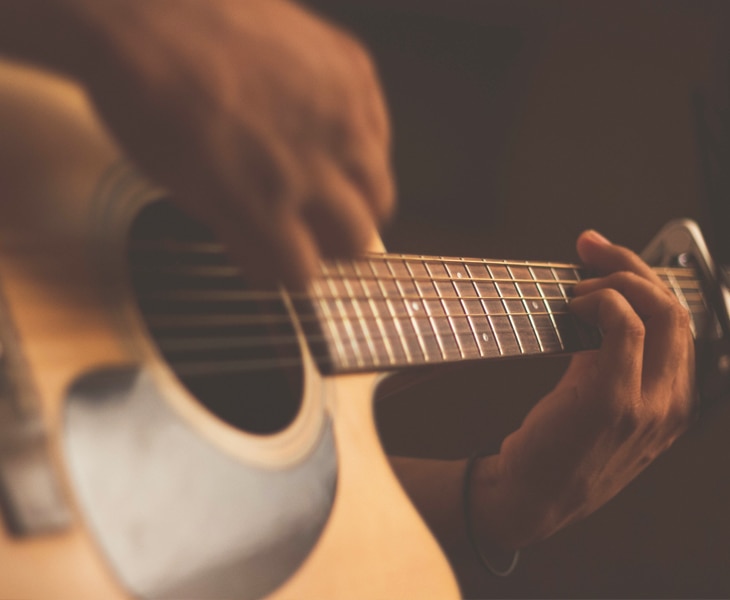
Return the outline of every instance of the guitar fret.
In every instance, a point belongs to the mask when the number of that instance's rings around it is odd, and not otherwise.
[[[539,283],[534,283],[542,299],[542,304],[546,312],[548,313],[553,332],[557,341],[560,351],[565,351],[566,349],[562,336],[551,307],[548,301],[548,295],[545,290],[545,284]],[[549,270],[541,268],[534,268],[530,267],[529,270],[532,277],[536,282],[541,279],[546,279],[549,275]]]
[[[364,367],[366,363],[364,357],[351,321],[348,317],[347,311],[341,299],[340,293],[333,277],[326,277],[326,282],[329,289],[335,298],[333,303],[343,323],[343,327],[350,345],[352,348],[355,364],[358,367]]]
[[[381,358],[381,356],[376,348],[373,337],[370,330],[370,324],[364,314],[361,306],[355,294],[350,278],[354,271],[352,264],[340,262],[337,265],[338,273],[342,278],[342,282],[355,314],[355,323],[357,323],[364,336],[364,340],[371,357],[373,366],[377,366],[381,364],[388,364],[388,357]],[[348,274],[348,270],[353,272]]]
[[[428,296],[434,290],[434,286],[431,281],[431,276],[424,262],[404,261],[403,264],[406,271],[411,279],[410,286],[417,291],[418,300],[409,303],[413,310],[413,315],[416,319],[418,330],[430,341],[424,341],[424,346],[431,346],[435,342],[438,352],[443,359],[447,359],[448,357],[446,350],[442,341],[439,337],[437,327],[433,319],[434,314],[433,309],[423,297]],[[418,323],[417,319],[420,315],[415,314],[423,309],[425,315],[429,322],[430,330],[427,330],[424,324]],[[436,360],[432,347],[428,349],[431,355],[427,357],[428,361]]]
[[[473,294],[473,287],[467,283],[463,286],[458,285],[457,279],[464,279],[465,264],[443,263],[446,271],[453,280],[450,287],[445,290],[441,300],[443,308],[448,317],[451,328],[463,358],[476,358],[482,356],[475,337],[475,333],[466,316],[467,311],[461,300],[463,294]]]
[[[382,299],[378,304],[385,308],[384,313],[387,311],[387,318],[384,318],[384,326],[389,330],[389,334],[395,332],[394,339],[398,339],[402,350],[404,354],[406,364],[414,364],[415,360],[408,343],[407,330],[403,328],[399,320],[396,316],[396,312],[393,307],[392,302],[388,297],[388,291],[387,286],[380,278],[376,279],[378,291]],[[373,274],[377,276],[380,271],[390,272],[385,265],[385,263],[379,263],[381,266],[380,270],[371,259],[368,259],[368,266]]]
[[[444,259],[440,257],[410,256],[406,258],[367,258],[335,264],[325,271],[325,277],[314,285],[314,302],[326,345],[319,347],[330,354],[340,370],[358,370],[495,357],[569,352],[596,347],[600,341],[597,328],[580,323],[568,309],[573,286],[584,277],[577,266],[510,261]],[[672,268],[656,272],[693,317],[693,333],[707,315],[708,309],[691,271],[675,273]],[[218,301],[218,296],[206,297],[200,301]],[[181,302],[192,302],[195,298],[182,297]],[[236,300],[223,294],[220,301]]]
[[[357,281],[365,296],[370,312],[373,316],[375,325],[380,335],[380,338],[387,357],[388,364],[395,364],[400,361],[396,354],[392,345],[392,340],[386,329],[382,318],[378,311],[377,306],[362,276],[362,272],[357,261],[353,261],[353,268],[357,277]]]
[[[430,327],[423,322],[425,315],[422,303],[418,300],[407,301],[401,300],[404,316],[407,317],[407,322],[414,333],[418,351],[423,358],[421,362],[429,362],[438,360],[440,356],[440,351],[429,332]],[[388,261],[387,265],[395,278],[395,286],[399,297],[414,295],[420,297],[410,274],[403,261]]]
[[[576,318],[572,318],[572,321],[580,337],[580,349],[598,348],[602,338],[600,331],[597,327],[589,327],[579,322]],[[575,265],[568,268],[572,273],[573,281],[579,281],[584,278]]]
[[[514,283],[514,287],[517,294],[521,299],[524,310],[528,315],[529,322],[540,352],[545,351],[545,347],[540,337],[536,323],[536,318],[532,313],[532,309],[537,310],[539,306],[534,306],[528,305],[528,303],[524,297],[525,291],[523,287],[529,285],[524,283]],[[529,276],[529,271],[525,268],[513,266],[507,266],[506,269],[510,276],[515,280],[521,277],[524,278]],[[525,272],[521,276],[520,274],[521,270]]]
[[[478,323],[483,320],[469,316],[462,325],[458,320],[454,323],[458,328],[459,324],[463,330],[459,332],[459,340],[466,353],[474,357],[497,356],[501,354],[494,335],[493,329],[489,321],[489,317],[485,314],[483,321],[489,332],[485,331],[485,326],[479,327]],[[479,295],[476,286],[469,279],[469,272],[465,261],[461,261],[457,263],[447,261],[443,263],[451,279],[450,283],[456,296],[460,299],[459,307],[462,315],[466,315],[470,312],[467,308],[465,298],[475,298]],[[476,303],[476,305],[483,309],[481,303]]]
[[[682,289],[677,280],[671,272],[658,275],[673,292],[681,304],[689,311],[691,311]],[[696,325],[694,319],[690,319],[690,327],[694,337],[696,334]]]
[[[411,363],[422,363],[426,358],[426,354],[414,323],[409,314],[406,302],[402,300],[394,300],[389,298],[388,304],[394,319],[396,326],[400,332],[404,341],[404,347],[409,355]],[[382,282],[386,290],[390,287],[394,293],[390,296],[402,297],[402,293],[395,278],[391,278],[388,282]],[[391,277],[395,274],[390,260],[383,261],[383,266]],[[411,336],[412,332],[416,336]]]
[[[330,301],[321,297],[322,288],[320,280],[315,280],[312,285],[311,289],[313,293],[313,300],[318,300],[315,304],[315,311],[318,307],[323,314],[323,321],[330,334],[330,337],[334,344],[337,356],[335,358],[342,362],[342,367],[347,367],[354,363],[354,354],[352,363],[351,363],[341,335],[339,330],[342,325],[340,320],[334,318],[329,306]]]
[[[564,351],[564,347],[551,312],[541,288],[541,284],[537,282],[538,278],[530,265],[525,267],[525,276],[531,278],[534,283],[520,283],[519,287],[525,303],[529,304],[532,320],[535,327],[536,336],[544,352],[559,352]]]
[[[470,316],[468,319],[471,329],[476,341],[481,356],[486,357],[493,357],[505,355],[505,351],[501,345],[490,315],[486,315],[483,319]]]
[[[521,352],[521,348],[510,324],[501,319],[494,320],[493,315],[503,315],[505,311],[498,292],[495,282],[491,281],[489,272],[486,263],[472,265],[464,263],[469,274],[473,278],[471,282],[478,298],[477,305],[486,316],[486,321],[489,327],[500,356],[513,355]],[[488,340],[484,339],[483,332],[478,343],[482,349],[487,350]],[[473,304],[470,300],[467,304],[469,308],[468,312],[475,312],[472,308]]]
[[[539,350],[539,346],[536,342],[535,338],[530,336],[526,331],[525,325],[525,317],[514,316],[514,313],[519,313],[523,312],[522,303],[520,300],[510,300],[519,295],[517,291],[514,283],[507,284],[503,281],[495,284],[498,293],[507,315],[509,315],[509,321],[519,346],[520,353],[523,354],[533,351]],[[486,266],[493,277],[503,280],[509,279],[513,281],[506,266],[497,265],[493,263]]]
[[[568,314],[554,314],[567,309],[569,302],[569,297],[568,292],[565,287],[556,271],[556,267],[550,267],[550,273],[555,284],[548,284],[555,289],[551,294],[557,293],[563,299],[559,301],[548,301],[550,309],[557,326],[560,328],[563,345],[566,352],[581,348],[581,336],[574,320]]]
[[[456,359],[464,357],[463,351],[453,333],[453,326],[443,305],[443,299],[438,300],[422,300],[429,315],[433,331],[442,353],[443,357],[447,359]],[[436,262],[428,262],[424,261],[423,264],[425,268],[432,277],[436,277],[447,273],[444,266]],[[430,288],[436,292],[437,296],[443,298],[443,293],[432,284]],[[446,317],[445,319],[435,318],[433,317]],[[444,293],[449,293],[445,289]]]

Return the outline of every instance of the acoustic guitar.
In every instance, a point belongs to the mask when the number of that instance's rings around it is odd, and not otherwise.
[[[254,289],[205,230],[165,203],[165,193],[135,173],[99,124],[82,91],[68,80],[5,61],[0,64],[0,450],[0,599],[226,598],[248,600],[263,598],[455,598],[460,593],[445,557],[398,483],[380,446],[372,415],[372,391],[387,373],[423,365],[575,351],[598,347],[600,333],[576,322],[566,310],[571,288],[583,275],[576,265],[384,254],[375,242],[374,252],[352,261],[327,262],[306,293]],[[695,224],[677,221],[667,226],[644,255],[691,313],[696,339],[715,351],[713,364],[725,365],[726,291]]]

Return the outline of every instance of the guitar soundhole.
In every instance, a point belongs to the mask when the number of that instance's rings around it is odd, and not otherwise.
[[[303,371],[299,342],[286,306],[277,290],[252,289],[239,269],[231,263],[220,244],[216,242],[208,231],[166,202],[159,202],[147,207],[138,215],[131,228],[128,254],[133,287],[140,311],[152,339],[169,365],[192,395],[217,417],[242,430],[258,434],[271,434],[286,428],[297,415],[301,404]]]

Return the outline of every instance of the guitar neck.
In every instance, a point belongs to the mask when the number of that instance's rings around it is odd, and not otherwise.
[[[459,361],[565,353],[597,348],[601,338],[599,330],[577,320],[567,309],[573,286],[586,276],[578,265],[538,262],[524,262],[384,254],[367,256],[356,260],[326,262],[321,276],[310,285],[308,302],[295,301],[300,316],[311,311],[314,318],[304,318],[305,329],[321,369],[328,374],[398,368]],[[692,267],[663,267],[655,270],[690,313],[695,334],[700,335],[711,326],[711,315],[696,272]]]

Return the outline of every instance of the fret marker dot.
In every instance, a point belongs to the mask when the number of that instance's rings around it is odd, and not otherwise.
[[[411,306],[413,311],[418,311],[419,309],[419,303],[415,301],[411,303]]]
[[[481,336],[482,340],[486,342],[489,341],[489,335],[486,333],[482,333]]]
[[[537,301],[533,301],[532,304],[532,308],[536,310],[539,308],[539,303]]]
[[[456,275],[457,278],[463,278],[463,274],[461,272],[457,272]]]

